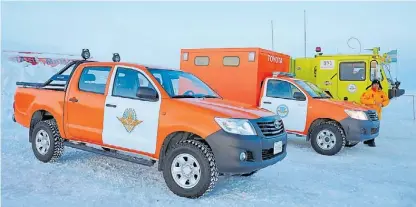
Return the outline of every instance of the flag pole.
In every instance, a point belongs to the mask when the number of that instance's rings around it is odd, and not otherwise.
[[[272,47],[272,51],[274,51],[274,33],[273,20],[271,20],[271,35]]]
[[[398,60],[398,51],[396,47],[396,68],[395,66],[396,70],[396,82],[398,79],[398,65],[399,67]]]
[[[306,59],[306,10],[304,10],[304,56]]]

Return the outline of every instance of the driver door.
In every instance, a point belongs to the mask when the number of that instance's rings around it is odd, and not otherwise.
[[[307,111],[307,107],[308,103],[307,99],[303,100],[297,100],[293,97],[295,92],[300,92],[306,97],[301,90],[300,90],[293,84],[289,82],[284,80],[272,79],[268,79],[266,83],[265,91],[264,95],[261,99],[260,107],[268,110],[278,114],[282,119],[284,123],[286,130],[300,133],[304,131],[306,123]]]
[[[161,102],[160,93],[144,72],[139,69],[121,66],[117,66],[111,80],[105,103],[104,116],[103,140],[103,144],[154,154],[156,149],[159,114]],[[159,95],[158,100],[144,100],[137,97],[139,87],[148,87],[156,90]]]

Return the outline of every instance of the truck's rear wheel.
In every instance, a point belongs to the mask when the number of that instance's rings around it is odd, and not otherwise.
[[[43,162],[52,162],[59,158],[62,154],[64,149],[63,140],[60,134],[55,120],[51,118],[50,120],[40,121],[36,124],[32,132],[32,149],[36,158]]]
[[[314,150],[320,154],[329,156],[337,154],[345,145],[346,139],[343,129],[333,121],[326,121],[321,123],[313,128],[310,134],[311,138],[311,144]]]
[[[213,153],[207,145],[201,142],[193,140],[186,140],[178,143],[169,150],[165,158],[163,172],[165,181],[170,190],[178,196],[192,198],[197,198],[212,190],[214,187],[218,179],[218,173]]]

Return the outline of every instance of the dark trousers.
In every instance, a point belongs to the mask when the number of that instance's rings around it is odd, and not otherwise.
[[[376,139],[372,139],[370,140],[365,141],[362,143],[367,144],[374,143],[374,140]]]

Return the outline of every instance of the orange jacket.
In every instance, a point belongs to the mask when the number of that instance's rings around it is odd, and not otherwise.
[[[374,92],[372,88],[369,88],[367,91],[362,94],[360,99],[362,104],[371,108],[377,111],[379,119],[381,120],[381,115],[382,107],[384,107],[388,105],[389,104],[389,100],[388,96],[385,92],[381,90],[375,91]]]

